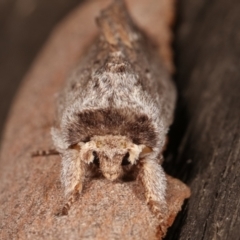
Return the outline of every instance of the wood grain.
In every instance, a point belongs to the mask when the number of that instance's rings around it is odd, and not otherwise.
[[[183,0],[179,6],[180,20],[177,31],[176,48],[178,73],[177,78],[179,89],[182,94],[182,101],[176,122],[182,121],[184,115],[185,124],[175,124],[179,128],[185,128],[177,160],[169,162],[168,172],[190,184],[192,194],[187,208],[176,224],[173,231],[168,235],[167,239],[192,239],[196,240],[219,239],[240,239],[240,212],[239,208],[240,204],[240,102],[240,82],[239,59],[240,53],[239,36],[240,17],[239,13],[240,7],[240,2],[232,0],[227,3],[223,0],[210,2],[206,1],[193,1]],[[172,168],[174,164],[176,168]]]

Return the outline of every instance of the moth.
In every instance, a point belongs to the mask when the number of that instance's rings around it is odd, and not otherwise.
[[[99,174],[111,181],[121,180],[128,176],[141,181],[144,188],[147,202],[155,214],[160,217],[167,211],[165,198],[166,192],[166,178],[161,164],[163,160],[162,153],[164,149],[167,134],[173,118],[176,96],[176,91],[169,72],[164,65],[153,44],[139,28],[135,26],[127,12],[124,2],[119,0],[115,0],[109,7],[102,11],[96,21],[100,34],[68,78],[62,91],[59,95],[57,109],[57,123],[51,130],[53,142],[62,159],[62,165],[61,180],[65,190],[66,202],[61,213],[66,215],[70,207],[82,190],[86,176]]]

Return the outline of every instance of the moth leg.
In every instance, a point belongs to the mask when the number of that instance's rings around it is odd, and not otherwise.
[[[59,151],[58,151],[55,149],[51,149],[47,150],[38,150],[34,152],[31,153],[31,157],[47,156],[55,155],[59,155],[60,154]]]
[[[68,199],[65,203],[60,214],[60,215],[65,216],[63,215],[68,215],[68,211],[69,211],[73,203],[76,202],[79,196],[82,189],[82,187],[80,183],[76,185],[73,191],[69,194],[67,199]]]
[[[163,221],[167,211],[166,198],[165,200],[166,194],[166,177],[161,165],[158,164],[157,161],[150,159],[145,159],[142,161],[141,168],[139,173],[139,177],[145,189],[145,194],[147,202],[149,205],[151,210],[157,217],[159,219]]]
[[[67,215],[69,210],[71,206],[78,198],[82,190],[84,180],[85,176],[85,166],[83,162],[81,160],[79,156],[79,151],[77,151],[73,149],[69,149],[63,153],[62,160],[62,164],[63,166],[62,171],[62,175],[61,177],[62,183],[65,189],[65,196],[67,200],[62,209],[61,215]]]

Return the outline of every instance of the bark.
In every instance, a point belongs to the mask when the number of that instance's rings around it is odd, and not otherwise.
[[[165,234],[167,227],[171,225],[185,198],[189,197],[189,189],[181,182],[168,176],[167,200],[169,208],[169,215],[164,219],[164,223],[159,229],[159,222],[150,211],[146,203],[141,186],[134,182],[112,183],[102,179],[96,179],[87,183],[79,200],[72,208],[67,217],[55,217],[63,203],[63,190],[60,184],[60,171],[61,165],[59,156],[31,158],[31,153],[39,149],[48,149],[52,147],[50,128],[53,124],[55,101],[54,95],[59,91],[69,70],[74,66],[96,35],[97,31],[93,20],[101,8],[107,5],[110,1],[99,0],[87,2],[74,11],[55,31],[26,77],[16,98],[8,120],[2,143],[0,167],[0,239],[7,239],[138,239],[152,239],[159,238]],[[165,61],[166,67],[172,70],[170,42],[171,34],[169,27],[173,16],[173,6],[171,1],[162,0],[160,4],[156,4],[156,0],[151,0],[151,4],[146,0],[127,2],[134,18],[141,27],[146,30],[147,34],[154,38],[159,47],[158,51]],[[157,29],[155,22],[160,22]]]
[[[167,165],[169,173],[189,183],[192,193],[187,207],[166,239],[202,239],[240,239],[240,214],[239,210],[240,202],[240,156],[239,152],[240,148],[240,82],[239,59],[240,55],[239,38],[240,14],[239,16],[240,2],[236,0],[227,1],[195,1],[183,0],[180,5],[180,20],[177,30],[176,48],[178,73],[177,78],[179,89],[182,94],[182,99],[173,134],[184,132],[178,156],[175,160],[169,161]],[[172,168],[173,164],[177,167]]]

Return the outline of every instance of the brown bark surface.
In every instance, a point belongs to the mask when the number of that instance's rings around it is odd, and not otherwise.
[[[63,193],[60,183],[60,171],[61,165],[59,156],[31,158],[31,152],[40,149],[48,149],[52,147],[50,128],[53,123],[55,107],[55,95],[59,90],[69,70],[71,69],[93,39],[97,32],[94,19],[100,9],[107,5],[109,1],[100,0],[87,2],[74,11],[62,24],[58,26],[47,44],[26,77],[17,96],[8,121],[2,143],[0,169],[0,239],[7,239],[138,239],[153,239],[158,238],[166,232],[166,227],[171,224],[180,209],[184,199],[189,196],[189,189],[178,180],[168,177],[168,184],[167,199],[170,211],[163,224],[159,230],[159,220],[154,217],[146,204],[141,186],[135,182],[120,182],[114,184],[103,179],[92,180],[87,183],[78,202],[74,204],[67,217],[59,217],[55,216],[63,204]],[[161,1],[162,4],[154,4],[157,0],[151,0],[151,5],[148,0],[134,1],[128,1],[131,13],[142,28],[146,29],[148,34],[152,36],[158,44],[165,47],[158,48],[165,61],[167,67],[171,68],[171,51],[169,47],[171,37],[171,33],[168,27],[172,20],[173,14],[173,4],[169,1]],[[155,22],[161,22],[158,29],[154,24]]]
[[[240,161],[240,74],[239,67],[240,47],[239,43],[240,9],[240,2],[236,0],[226,1],[198,1],[183,0],[179,6],[180,15],[176,42],[177,66],[178,72],[177,79],[180,91],[183,99],[173,132],[176,137],[176,131],[183,127],[182,121],[184,114],[187,121],[187,127],[181,145],[177,160],[169,162],[168,172],[188,182],[192,191],[187,208],[176,223],[175,227],[167,239],[189,239],[200,240],[220,239],[227,240],[240,239]]]

